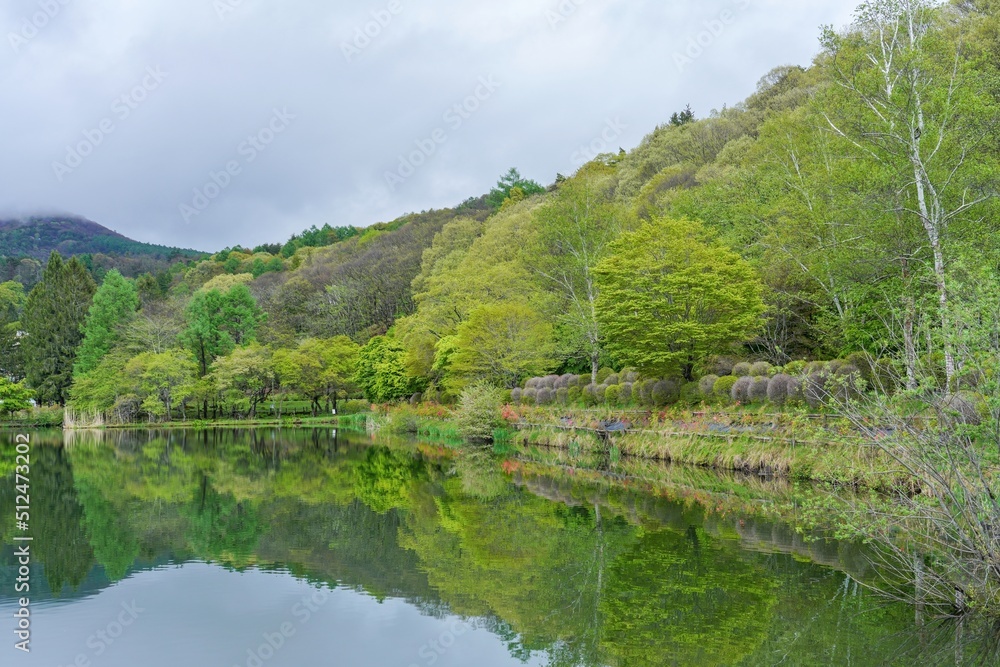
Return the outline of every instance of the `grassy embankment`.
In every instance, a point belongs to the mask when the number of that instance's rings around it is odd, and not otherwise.
[[[628,409],[538,408],[506,408],[504,413],[508,426],[497,430],[497,438],[523,451],[545,449],[565,450],[574,455],[593,454],[614,462],[624,459],[645,459],[796,480],[807,480],[863,488],[888,489],[906,481],[904,471],[877,447],[861,439],[848,422],[833,415],[811,414],[790,409],[780,412],[769,406],[755,409],[677,408],[654,412]],[[382,408],[371,414],[341,418],[341,426],[460,440],[450,409],[432,405]],[[625,421],[628,431],[602,433],[601,422]]]

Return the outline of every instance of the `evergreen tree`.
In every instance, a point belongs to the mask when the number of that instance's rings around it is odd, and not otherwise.
[[[83,264],[75,258],[66,263],[57,252],[52,252],[41,282],[29,293],[22,321],[25,368],[28,382],[36,391],[40,402],[65,404],[71,384],[77,349],[83,338],[82,328],[96,288],[95,284]]]
[[[198,292],[191,301],[187,310],[188,327],[182,337],[185,345],[193,352],[200,367],[200,376],[206,375],[215,359],[255,340],[257,327],[264,321],[265,317],[246,285],[236,285],[224,293],[215,289]]]
[[[83,332],[84,336],[77,354],[77,359],[73,373],[78,376],[91,372],[108,352],[118,343],[120,327],[130,321],[139,306],[138,292],[134,282],[124,278],[117,270],[113,269],[107,273],[101,286],[97,291],[87,317]]]

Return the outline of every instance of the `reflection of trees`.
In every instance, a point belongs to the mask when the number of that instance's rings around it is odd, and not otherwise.
[[[776,582],[750,558],[743,558],[733,546],[721,546],[701,531],[691,528],[686,534],[666,529],[647,533],[613,563],[609,571],[608,591],[601,605],[605,615],[604,644],[618,664],[640,667],[644,665],[735,665],[765,639],[777,599]]]
[[[207,475],[203,474],[199,487],[192,502],[183,510],[189,521],[187,538],[193,552],[209,560],[244,560],[254,553],[263,530],[257,512],[251,503],[237,500],[232,494],[221,494],[214,489]]]
[[[90,570],[94,561],[94,555],[83,527],[83,510],[74,487],[74,478],[68,455],[63,447],[37,444],[32,445],[31,460],[31,535],[35,538],[32,547],[36,561],[44,565],[44,574],[53,593],[57,595],[64,585],[79,586]]]
[[[132,524],[125,508],[115,506],[96,489],[85,483],[78,483],[77,487],[80,499],[84,509],[84,523],[89,540],[97,561],[103,566],[108,577],[112,581],[123,579],[139,555],[139,546]]]
[[[372,447],[367,451],[364,459],[355,469],[355,487],[359,498],[375,512],[386,512],[394,508],[403,508],[408,505],[407,490],[416,479],[421,471],[421,466],[410,454],[385,447]]]

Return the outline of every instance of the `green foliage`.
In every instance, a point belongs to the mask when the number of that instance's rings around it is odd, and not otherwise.
[[[751,266],[722,244],[702,225],[691,221],[665,219],[655,224],[646,224],[635,232],[624,234],[613,246],[613,253],[596,271],[601,292],[596,305],[598,316],[608,338],[607,346],[615,357],[650,374],[663,375],[679,373],[691,381],[695,364],[735,343],[742,342],[759,331],[765,307],[761,297],[762,287]]]
[[[22,350],[18,338],[18,332],[20,328],[20,321],[27,298],[24,287],[21,283],[13,281],[0,283],[0,376],[16,380],[24,379],[24,360]]]
[[[500,178],[495,186],[486,197],[487,203],[495,210],[499,210],[508,199],[515,188],[519,190],[522,196],[529,197],[544,192],[544,188],[535,181],[524,179],[516,168],[512,168]]]
[[[84,375],[95,369],[103,357],[114,348],[119,341],[121,328],[133,318],[139,306],[139,296],[134,282],[126,279],[114,268],[106,274],[103,282],[96,292],[89,310],[83,330],[83,339],[78,350],[74,372],[76,376]]]
[[[462,390],[456,414],[456,424],[463,438],[473,442],[492,442],[495,431],[503,426],[503,420],[501,414],[501,409],[505,401],[505,391],[487,383],[479,383]]]
[[[261,310],[246,285],[237,284],[224,293],[215,289],[197,292],[190,302],[186,311],[187,327],[182,336],[182,341],[194,355],[199,365],[201,376],[207,375],[216,359],[229,353],[237,347],[254,341],[258,327],[267,317]]]
[[[458,329],[454,341],[454,351],[450,358],[449,370],[456,386],[484,381],[510,389],[519,387],[524,378],[542,373],[554,365],[553,331],[551,326],[537,311],[526,305],[515,303],[502,303],[478,307]]]
[[[729,376],[724,376],[718,379],[715,384],[713,390],[716,396],[727,400],[731,399],[733,387],[739,379],[739,377],[731,375]]]
[[[407,398],[419,389],[418,382],[407,374],[405,363],[405,352],[392,337],[380,336],[370,340],[358,353],[354,382],[363,392],[368,399],[377,403],[385,403],[397,401]]]
[[[69,397],[77,349],[83,337],[82,330],[96,287],[83,265],[75,257],[66,263],[58,253],[53,251],[40,283],[28,294],[21,325],[26,335],[20,340],[24,349],[25,369],[29,385],[35,389],[38,399],[44,403],[64,404]]]
[[[19,412],[26,410],[31,407],[31,400],[34,394],[22,383],[15,383],[4,377],[0,376],[0,418],[9,418]]]

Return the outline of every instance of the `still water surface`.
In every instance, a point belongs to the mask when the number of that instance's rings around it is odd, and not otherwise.
[[[533,665],[615,667],[666,665],[852,665],[983,664],[954,628],[916,627],[912,608],[886,603],[857,582],[872,575],[868,561],[855,545],[804,541],[789,522],[766,518],[751,493],[770,500],[791,493],[787,485],[744,482],[692,471],[604,465],[594,473],[556,453],[462,453],[429,443],[385,441],[331,430],[32,433],[32,636],[30,656],[14,650],[15,556],[13,433],[0,433],[0,611],[1,665],[125,667],[306,667],[318,665],[427,667]]]

